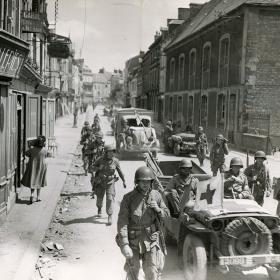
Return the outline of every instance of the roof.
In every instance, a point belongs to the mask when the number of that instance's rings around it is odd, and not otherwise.
[[[280,0],[222,0],[211,0],[203,5],[203,6],[199,12],[177,37],[171,42],[167,49],[175,45],[181,41],[197,32],[203,28],[207,26],[216,21],[223,16],[233,11],[243,5],[255,5],[276,6],[280,6]]]

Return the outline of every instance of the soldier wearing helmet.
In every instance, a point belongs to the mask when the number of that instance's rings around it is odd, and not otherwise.
[[[210,159],[211,169],[213,173],[213,176],[217,176],[217,172],[220,170],[221,173],[224,173],[225,169],[225,155],[228,155],[229,153],[228,144],[227,146],[227,141],[223,136],[222,134],[218,134],[216,137],[215,143],[211,149],[210,154]]]
[[[118,136],[119,140],[119,146],[124,149],[127,150],[127,149],[130,150],[132,149],[133,135],[133,131],[131,130],[127,120],[126,119],[122,119],[121,126],[122,124],[121,130]]]
[[[269,196],[271,191],[271,185],[270,181],[268,167],[266,163],[265,165],[266,158],[266,154],[262,151],[257,151],[254,156],[254,160],[255,160],[254,164],[250,165],[246,168],[244,172],[248,179],[250,189],[257,203],[262,206],[264,202],[264,195]]]
[[[95,135],[96,133],[101,131],[100,120],[100,118],[94,117],[94,121],[92,125],[92,130]]]
[[[199,160],[201,167],[203,164],[204,160],[206,156],[206,153],[208,149],[208,144],[207,137],[203,130],[203,128],[204,127],[200,126],[198,127],[198,131],[196,135],[196,140],[197,156]]]
[[[96,204],[98,209],[98,215],[101,215],[102,212],[103,200],[106,193],[106,210],[108,217],[108,225],[112,225],[112,217],[114,208],[115,190],[115,183],[119,178],[115,175],[115,171],[119,172],[118,173],[120,178],[122,179],[124,188],[126,188],[125,179],[122,171],[120,167],[119,160],[113,155],[116,149],[114,145],[104,145],[104,155],[99,158],[94,162],[93,167],[93,172],[95,172],[94,183],[94,191],[97,196],[97,200]]]
[[[164,264],[165,257],[164,252],[165,245],[160,233],[160,220],[165,217],[169,216],[169,211],[165,204],[161,195],[158,191],[152,189],[154,175],[151,169],[143,165],[135,171],[135,188],[124,196],[120,206],[117,226],[118,226],[117,244],[120,248],[122,253],[126,259],[125,269],[127,273],[127,280],[139,279],[140,262],[142,259],[142,267],[145,274],[145,279],[150,280],[155,280],[160,279]]]
[[[89,129],[90,131],[90,126],[88,121],[86,121],[85,120],[84,125],[81,130],[81,137],[82,137],[86,134]]]
[[[237,157],[235,157],[231,159],[230,164],[230,168],[229,170],[225,172],[224,189],[224,197],[230,199],[235,199],[233,198],[242,199],[254,199],[250,191],[248,184],[247,178],[241,170],[243,167],[243,163],[241,159]]]
[[[182,159],[179,165],[179,173],[174,175],[170,181],[167,187],[166,192],[166,196],[171,207],[173,211],[171,211],[172,216],[177,217],[184,207],[185,203],[191,200],[194,200],[198,181],[198,179],[191,175],[192,166],[192,162],[186,159]]]

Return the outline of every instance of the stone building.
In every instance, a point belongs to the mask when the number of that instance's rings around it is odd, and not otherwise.
[[[182,129],[187,125],[191,125],[195,131],[199,125],[203,125],[210,139],[218,133],[222,133],[237,147],[254,151],[260,149],[270,151],[272,146],[280,146],[280,131],[279,126],[280,116],[279,105],[280,101],[278,80],[280,75],[280,50],[278,42],[280,27],[280,0],[245,0],[234,1],[212,0],[202,5],[190,4],[189,17],[182,25],[181,30],[175,38],[165,49],[167,60],[165,106],[165,114],[166,118],[182,123]]]

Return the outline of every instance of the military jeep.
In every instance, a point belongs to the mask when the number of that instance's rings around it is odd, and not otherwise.
[[[197,152],[196,145],[195,134],[191,133],[180,132],[180,133],[175,134],[168,138],[168,149],[174,153],[174,155],[178,156],[183,153],[188,154],[196,154]]]
[[[198,280],[215,279],[215,274],[217,271],[237,273],[254,269],[260,266],[265,266],[269,268],[278,266],[280,262],[280,235],[279,218],[269,213],[254,201],[245,199],[224,199],[221,206],[212,207],[194,208],[187,207],[179,216],[172,215],[172,209],[170,209],[171,215],[163,221],[166,240],[175,240],[177,245],[178,253],[182,262],[185,279],[190,280]],[[179,164],[179,161],[172,161],[156,162],[148,154],[146,160],[147,166],[153,169],[156,176],[156,181],[160,183],[162,193],[165,200],[164,190]],[[193,162],[192,174],[199,179],[198,186],[206,183],[207,187],[207,193],[211,192],[209,182],[214,179]],[[205,192],[205,199],[208,199]],[[168,200],[166,202],[168,206]]]

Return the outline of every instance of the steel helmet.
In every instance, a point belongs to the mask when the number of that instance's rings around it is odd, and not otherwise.
[[[86,121],[85,120],[84,125],[89,125],[89,123],[90,122]]]
[[[179,164],[179,168],[185,167],[186,168],[192,168],[192,162],[186,159],[182,159]]]
[[[104,146],[104,151],[106,152],[110,151],[114,151],[115,153],[116,149],[115,145],[111,144],[108,144]]]
[[[100,130],[99,132],[96,132],[95,135],[97,138],[103,138],[103,134]]]
[[[198,129],[199,130],[203,131],[203,127],[201,126],[199,126]]]
[[[223,140],[224,138],[222,134],[218,134],[216,137],[216,139],[220,139]]]
[[[238,166],[243,167],[243,163],[241,159],[237,157],[235,157],[231,159],[230,163],[230,167],[234,166]]]
[[[257,158],[261,158],[266,159],[266,154],[262,151],[257,151],[254,155],[255,160]]]
[[[172,122],[171,121],[167,121],[166,124],[167,125],[172,125]]]
[[[134,181],[136,184],[138,180],[147,180],[151,181],[155,179],[153,171],[148,167],[147,166],[143,166],[141,167],[140,167],[136,170],[135,175]]]

